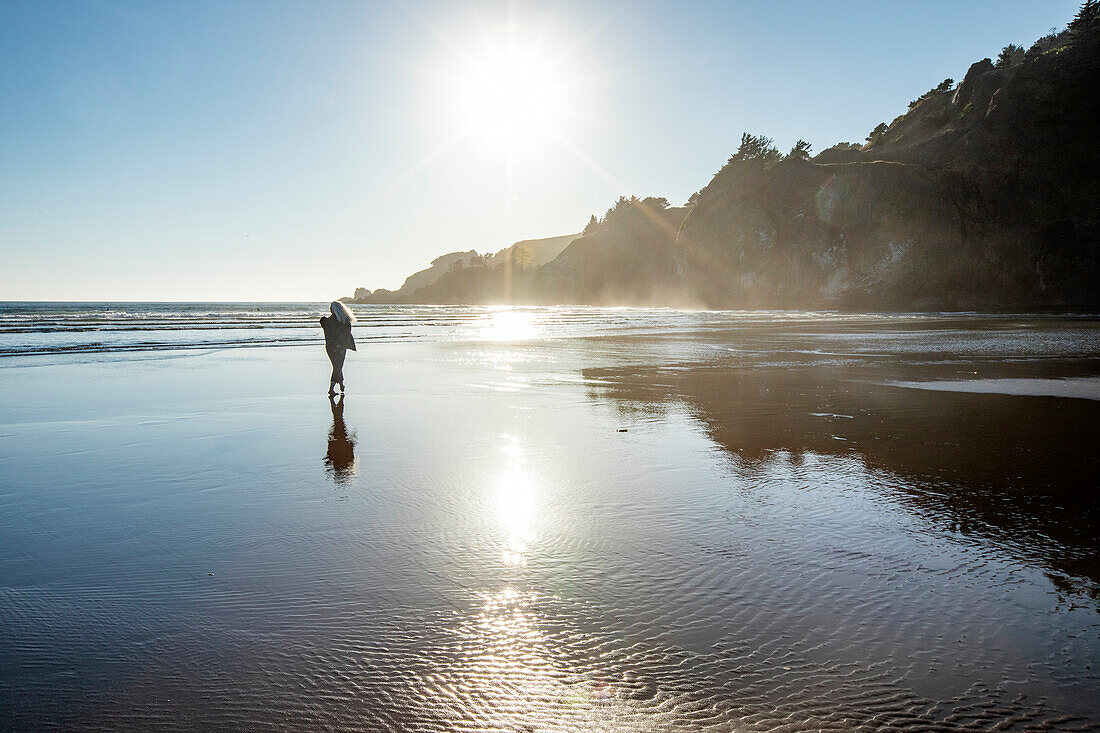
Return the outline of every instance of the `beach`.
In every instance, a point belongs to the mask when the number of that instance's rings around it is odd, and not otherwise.
[[[0,343],[0,729],[601,730],[1079,730],[1100,728],[1100,507],[1095,478],[1100,467],[1100,321],[1089,317],[686,312],[619,309],[356,307],[358,348],[344,365],[348,393],[337,403],[325,397],[329,367],[314,315],[305,304],[245,317],[245,310],[199,308],[181,323],[152,306],[140,317],[111,308],[58,311],[51,331],[20,309],[7,315]]]

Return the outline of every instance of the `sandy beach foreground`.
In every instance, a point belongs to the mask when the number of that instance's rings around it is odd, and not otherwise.
[[[130,729],[565,730],[1068,729],[1100,728],[1100,538],[1097,497],[1100,328],[1090,319],[793,325],[545,339],[521,328],[482,338],[369,343],[348,359],[346,400],[333,405],[325,396],[328,363],[320,345],[17,357],[0,363],[0,729]]]

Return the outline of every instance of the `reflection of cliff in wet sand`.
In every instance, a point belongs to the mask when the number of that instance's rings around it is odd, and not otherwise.
[[[346,481],[356,473],[356,461],[354,453],[355,443],[355,435],[349,433],[343,418],[344,402],[344,397],[329,396],[333,419],[333,424],[329,433],[327,451],[324,461],[327,471],[338,484]]]
[[[1094,596],[1099,582],[1100,501],[1091,489],[1100,466],[1100,403],[1093,400],[910,389],[881,383],[882,373],[870,374],[865,370],[809,367],[796,369],[714,368],[671,370],[652,368],[586,370],[587,377],[611,382],[608,392],[626,405],[651,410],[678,403],[687,406],[715,442],[736,456],[740,467],[747,472],[765,466],[780,454],[800,458],[804,454],[859,457],[867,467],[903,477],[905,481],[883,481],[880,487],[910,508],[935,521],[947,520],[956,531],[987,536],[1010,547],[1012,552],[1036,556],[1054,569],[1054,582],[1072,582],[1063,575],[1088,577]]]

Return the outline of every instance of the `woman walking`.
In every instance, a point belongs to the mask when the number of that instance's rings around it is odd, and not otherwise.
[[[332,364],[332,373],[330,379],[329,395],[335,395],[335,384],[339,384],[341,393],[345,392],[342,370],[347,348],[356,351],[356,346],[352,335],[351,326],[355,321],[355,317],[347,306],[338,301],[333,301],[330,305],[330,316],[321,317],[320,322],[324,332],[326,350]]]

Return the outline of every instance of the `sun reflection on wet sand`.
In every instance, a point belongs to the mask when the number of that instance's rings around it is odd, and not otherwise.
[[[563,622],[562,607],[568,600],[533,586],[527,565],[538,522],[537,479],[525,463],[525,448],[520,438],[507,434],[501,436],[504,467],[495,486],[494,502],[489,505],[496,518],[495,542],[499,542],[503,564],[487,566],[488,589],[478,594],[480,603],[460,633],[466,640],[467,656],[463,671],[478,709],[474,715],[486,728],[521,731],[566,730],[618,731],[652,730],[653,717],[641,712],[619,691],[613,675],[586,664],[577,667],[577,650],[598,642]]]
[[[518,438],[505,436],[506,441],[502,449],[508,460],[508,464],[501,478],[498,490],[498,515],[506,535],[505,544],[502,553],[505,564],[515,566],[526,566],[528,547],[535,537],[531,526],[535,509],[535,501],[529,475],[524,469],[522,451]]]
[[[473,630],[475,635],[467,668],[483,706],[483,723],[491,721],[507,730],[530,731],[553,730],[634,730],[638,720],[625,700],[619,698],[613,685],[601,676],[593,676],[590,670],[576,670],[568,667],[565,655],[555,655],[553,635],[542,632],[537,609],[540,599],[537,593],[509,586],[485,596]]]

